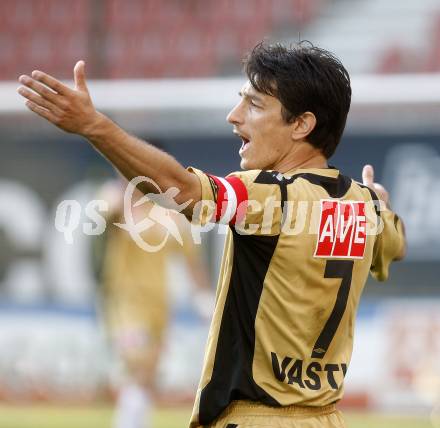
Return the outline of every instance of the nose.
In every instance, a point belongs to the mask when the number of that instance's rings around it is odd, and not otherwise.
[[[226,120],[230,123],[234,125],[238,125],[243,123],[243,112],[241,107],[242,105],[242,101],[240,101],[240,102],[236,104],[234,108],[230,111],[226,118]]]

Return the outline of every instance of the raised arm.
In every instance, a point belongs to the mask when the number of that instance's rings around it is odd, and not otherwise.
[[[95,109],[87,87],[84,61],[78,61],[74,68],[74,76],[75,88],[70,88],[51,76],[40,71],[33,71],[31,76],[23,75],[19,77],[19,82],[23,85],[18,88],[18,93],[27,99],[26,105],[30,110],[67,132],[83,136],[129,180],[139,176],[145,176],[153,180],[164,193],[169,187],[176,187],[180,191],[174,199],[179,205],[192,199],[192,203],[182,212],[188,217],[191,217],[194,204],[201,199],[201,186],[197,177],[188,171],[170,155],[139,139],[127,133],[107,117]],[[157,193],[158,191],[154,185],[144,182],[138,187],[145,193]]]
[[[386,205],[387,210],[391,211],[389,196],[388,192],[382,184],[374,182],[374,168],[370,165],[366,165],[363,167],[362,174],[363,184],[373,190],[377,195]],[[395,256],[393,260],[399,260],[403,259],[406,255],[407,250],[407,246],[403,221],[399,218],[404,243],[399,252]],[[394,227],[396,227],[396,221],[394,221]]]

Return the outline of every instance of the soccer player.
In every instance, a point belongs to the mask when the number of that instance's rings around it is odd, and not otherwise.
[[[178,225],[182,245],[175,239],[166,239],[168,231],[163,224],[151,221],[139,236],[156,251],[147,251],[139,246],[127,231],[113,224],[125,223],[123,202],[125,186],[122,181],[113,180],[106,183],[99,191],[98,198],[106,200],[109,204],[105,242],[103,250],[102,283],[102,303],[104,316],[113,348],[122,361],[127,377],[119,389],[113,428],[137,428],[152,427],[152,411],[156,389],[156,374],[169,320],[169,296],[166,277],[168,260],[174,255],[181,256],[195,286],[195,294],[207,307],[212,306],[213,297],[209,285],[208,276],[201,260],[199,249],[192,241],[188,222],[183,215],[174,212],[170,213],[148,200],[136,207],[136,203],[144,196],[138,190],[130,208],[136,224],[157,216],[172,215],[172,221]]]
[[[170,156],[131,136],[94,108],[87,88],[83,61],[78,62],[74,68],[75,88],[71,89],[46,73],[34,71],[31,76],[21,76],[19,93],[29,100],[25,103],[29,109],[66,131],[82,135],[129,179],[141,175],[150,177],[163,189],[175,187],[181,191],[175,198],[177,205],[191,200],[183,212],[194,221],[207,221],[207,210],[198,210],[201,200],[215,204],[214,220],[229,225],[217,294],[217,301],[210,330],[202,374],[190,427],[252,427],[257,426],[289,428],[342,427],[345,423],[335,405],[343,396],[343,380],[351,357],[355,317],[361,293],[369,273],[379,280],[386,280],[391,261],[403,258],[406,249],[402,221],[390,210],[387,191],[374,182],[373,168],[367,165],[363,171],[363,185],[344,175],[327,163],[341,140],[351,100],[350,76],[339,60],[327,51],[302,43],[290,48],[260,44],[254,48],[245,63],[246,81],[240,91],[241,99],[227,117],[242,144],[239,150],[242,171],[223,178],[210,175],[194,168],[186,169]],[[371,210],[371,204],[380,199],[388,206]],[[143,183],[142,192],[156,192],[154,185]]]

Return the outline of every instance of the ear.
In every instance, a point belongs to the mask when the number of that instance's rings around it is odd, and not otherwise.
[[[307,136],[312,132],[316,125],[317,121],[315,115],[311,112],[305,112],[296,118],[292,125],[292,132],[291,136],[294,141],[306,140]]]

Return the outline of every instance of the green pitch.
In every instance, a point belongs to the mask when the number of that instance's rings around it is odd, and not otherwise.
[[[10,406],[0,406],[0,428],[111,428],[112,410],[109,406],[95,407],[66,407],[32,406],[28,407]],[[433,428],[428,417],[398,416],[388,416],[369,414],[360,414],[345,413],[347,428]],[[155,412],[153,428],[186,428],[190,413],[190,408],[176,409],[161,409]]]

